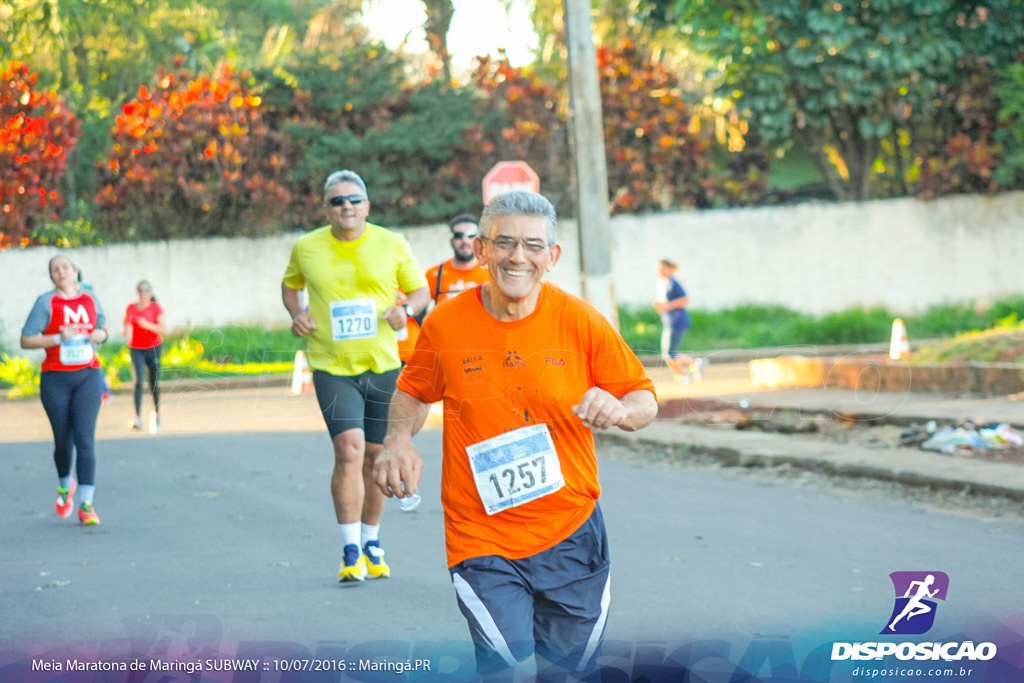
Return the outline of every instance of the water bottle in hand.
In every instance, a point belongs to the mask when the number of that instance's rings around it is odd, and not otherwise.
[[[403,483],[401,494],[397,493],[395,494],[401,511],[408,512],[417,508],[421,501],[421,497],[418,493],[406,494]]]

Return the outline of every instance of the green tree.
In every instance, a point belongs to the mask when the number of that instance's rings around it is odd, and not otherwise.
[[[774,0],[725,3],[708,0],[675,0],[667,16],[696,48],[720,60],[720,93],[735,100],[756,129],[769,142],[784,144],[795,140],[810,152],[837,199],[863,199],[873,196],[876,167],[885,163],[883,141],[896,139],[904,147],[919,134],[914,125],[951,126],[947,121],[957,102],[935,102],[936,93],[957,80],[965,59],[973,57],[997,66],[1012,61],[1024,28],[1021,0],[962,1],[958,0],[889,0],[883,3],[842,0]]]
[[[285,157],[291,167],[289,187],[293,190],[292,227],[306,229],[324,222],[321,206],[323,178],[342,167],[357,171],[367,180],[373,204],[373,220],[389,226],[415,225],[442,220],[480,205],[480,180],[486,170],[483,142],[497,126],[495,116],[477,112],[478,94],[473,88],[455,88],[438,78],[412,84],[407,78],[407,61],[378,43],[358,43],[339,53],[314,53],[296,58],[287,68],[260,72],[257,76],[268,84],[263,92],[268,124],[285,136]]]
[[[1017,186],[1024,181],[1024,62],[1009,66],[995,89],[995,94],[1000,106],[998,118],[1003,125],[996,135],[1007,151],[1004,161],[996,171],[997,179],[1004,184]]]

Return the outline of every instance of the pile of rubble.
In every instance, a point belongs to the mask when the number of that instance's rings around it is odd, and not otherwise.
[[[1024,432],[1007,423],[976,424],[969,422],[939,426],[934,419],[921,424],[892,423],[882,419],[866,419],[836,414],[810,414],[796,410],[776,409],[764,410],[743,405],[716,405],[709,403],[691,406],[679,417],[683,423],[712,427],[730,427],[742,430],[753,430],[821,439],[827,441],[882,449],[889,448],[911,447],[951,456],[976,457],[995,461],[1024,463]]]

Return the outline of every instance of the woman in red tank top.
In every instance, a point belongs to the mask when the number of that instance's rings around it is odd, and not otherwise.
[[[143,393],[143,377],[147,375],[154,406],[154,412],[150,431],[160,431],[162,427],[162,418],[160,410],[160,394],[158,378],[163,337],[167,332],[163,308],[156,300],[152,286],[147,280],[141,280],[137,285],[137,302],[131,303],[126,307],[124,319],[124,334],[127,338],[135,378],[134,401],[135,413],[132,428],[136,430],[142,430],[141,408]]]

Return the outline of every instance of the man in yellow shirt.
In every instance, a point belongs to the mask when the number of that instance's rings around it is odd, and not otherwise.
[[[298,337],[308,337],[308,357],[317,398],[334,447],[334,466],[331,481],[332,498],[343,541],[343,557],[339,573],[340,581],[363,581],[366,576],[383,578],[390,575],[378,538],[385,497],[372,481],[372,467],[381,450],[387,426],[388,408],[401,366],[397,349],[396,332],[429,302],[427,282],[403,236],[367,222],[370,205],[364,181],[356,173],[346,170],[330,174],[324,185],[324,210],[330,223],[297,239],[282,281],[282,300],[292,319],[292,332]],[[308,312],[301,304],[299,294],[304,287],[309,292]],[[406,292],[405,303],[396,305],[396,291]]]

